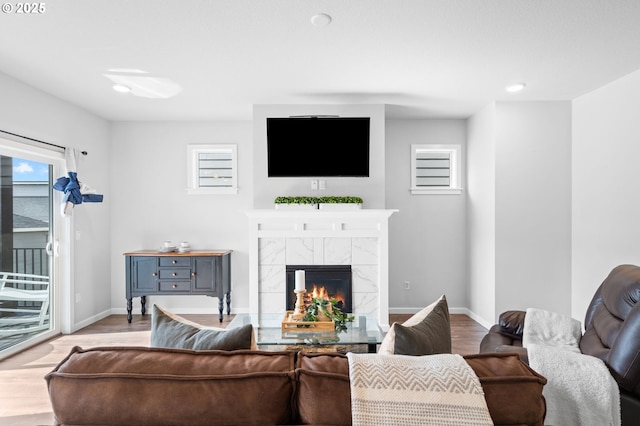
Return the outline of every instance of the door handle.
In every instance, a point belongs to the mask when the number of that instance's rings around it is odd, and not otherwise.
[[[58,257],[59,253],[59,243],[57,240],[52,242],[47,242],[46,247],[45,245],[45,250],[48,256],[53,256]]]

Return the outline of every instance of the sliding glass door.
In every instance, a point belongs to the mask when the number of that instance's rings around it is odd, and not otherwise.
[[[43,340],[58,332],[57,311],[60,305],[57,291],[58,247],[60,226],[64,219],[56,214],[60,196],[51,189],[56,177],[60,176],[63,164],[63,156],[61,152],[52,151],[0,138],[0,353],[0,359],[36,342]]]

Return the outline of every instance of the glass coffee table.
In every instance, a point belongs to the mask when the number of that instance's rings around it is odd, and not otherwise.
[[[283,330],[281,326],[284,316],[284,314],[237,314],[227,327],[227,329],[235,328],[247,324],[253,324],[257,347],[261,350],[297,350],[318,351],[355,352],[366,346],[366,352],[375,353],[384,336],[380,329],[374,316],[362,314],[354,314],[355,318],[353,322],[347,323],[347,331],[316,331],[306,328]]]

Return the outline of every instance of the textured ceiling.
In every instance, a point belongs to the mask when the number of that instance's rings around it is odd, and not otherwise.
[[[301,0],[58,0],[45,2],[46,10],[39,14],[0,13],[0,71],[21,81],[84,108],[109,120],[182,120],[251,119],[252,104],[321,104],[348,103],[387,104],[390,117],[467,117],[492,100],[565,100],[574,98],[640,68],[640,0],[329,0],[325,1]],[[152,77],[167,78],[183,87],[181,93],[170,99],[148,99],[114,92],[104,73],[113,68],[142,69]],[[328,13],[333,19],[330,25],[317,29],[309,20],[316,13]],[[515,81],[528,82],[526,90],[518,94],[507,94],[503,87]]]

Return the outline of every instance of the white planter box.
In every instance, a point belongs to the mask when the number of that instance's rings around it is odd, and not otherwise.
[[[361,209],[362,205],[363,204],[349,203],[321,203],[318,205],[320,210],[354,210]]]
[[[280,204],[276,203],[275,205],[275,209],[282,210],[317,210],[318,208],[318,204],[298,204],[294,203],[288,204],[284,203]]]

